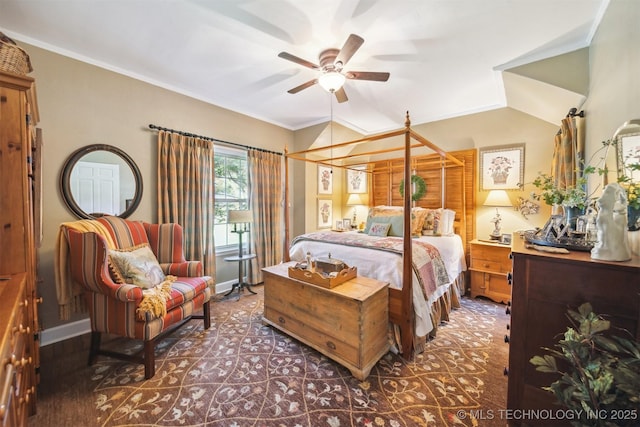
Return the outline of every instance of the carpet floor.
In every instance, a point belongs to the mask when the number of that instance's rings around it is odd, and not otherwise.
[[[503,342],[508,320],[503,305],[480,299],[462,298],[462,307],[453,312],[449,322],[440,326],[435,339],[429,342],[425,351],[409,362],[390,352],[382,358],[365,381],[354,379],[348,370],[292,338],[262,323],[263,305],[262,286],[257,286],[258,295],[225,298],[212,303],[212,328],[204,330],[201,320],[192,320],[162,340],[156,349],[156,376],[145,381],[143,366],[102,357],[92,366],[86,366],[87,352],[83,350],[42,361],[37,411],[28,421],[29,426],[327,426],[505,426],[499,414],[506,406],[507,378],[502,374],[508,358],[508,346]],[[117,338],[110,340],[109,345],[135,352],[140,343]]]

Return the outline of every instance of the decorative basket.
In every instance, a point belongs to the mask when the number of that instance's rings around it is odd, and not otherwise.
[[[28,54],[11,39],[1,32],[0,33],[0,70],[11,72],[17,74],[25,75],[32,71],[33,71]]]

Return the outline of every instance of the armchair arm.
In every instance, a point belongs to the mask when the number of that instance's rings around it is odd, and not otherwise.
[[[172,275],[180,277],[198,277],[203,276],[203,269],[201,261],[187,261],[179,263],[159,263],[164,273],[168,275]]]
[[[103,294],[124,302],[140,302],[143,297],[142,289],[134,285],[128,284],[119,284],[114,282],[110,274],[107,260],[108,252],[105,238],[93,232],[80,232],[67,228],[67,238],[69,245],[69,254],[68,263],[72,279],[83,286],[86,291]]]

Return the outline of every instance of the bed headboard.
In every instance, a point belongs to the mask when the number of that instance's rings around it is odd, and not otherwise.
[[[475,209],[477,149],[463,150],[449,153],[466,164],[464,168],[445,162],[443,170],[441,157],[437,154],[418,156],[412,158],[412,169],[418,175],[423,178],[427,186],[427,192],[425,196],[416,202],[416,206],[433,209],[443,207],[456,211],[456,222],[460,224],[458,228],[465,228],[460,231],[465,247],[465,253],[468,254],[468,243],[475,237]],[[372,174],[371,185],[371,206],[385,205],[402,206],[404,202],[399,190],[403,176],[404,162],[402,158],[374,162],[370,165]],[[464,193],[459,190],[464,180]],[[444,206],[442,204],[444,191]],[[464,218],[461,216],[465,212]]]

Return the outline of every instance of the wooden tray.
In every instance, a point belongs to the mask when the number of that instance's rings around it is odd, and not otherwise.
[[[289,277],[316,285],[322,287],[330,289],[356,277],[357,275],[357,269],[355,266],[345,268],[339,272],[336,277],[326,277],[319,273],[291,267],[288,268]]]

